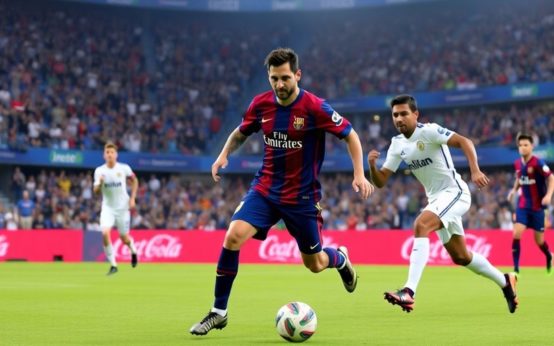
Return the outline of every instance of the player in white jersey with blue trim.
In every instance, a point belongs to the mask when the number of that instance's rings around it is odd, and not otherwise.
[[[130,227],[130,209],[135,208],[135,200],[138,188],[138,180],[129,165],[117,162],[117,146],[109,141],[104,147],[104,154],[105,164],[95,169],[93,189],[96,194],[102,192],[102,204],[100,218],[100,224],[103,235],[103,242],[105,255],[111,265],[108,274],[109,276],[118,272],[115,256],[112,245],[110,235],[111,230],[115,226],[119,233],[122,242],[130,248],[132,254],[131,259],[132,267],[136,267],[138,261],[137,256],[137,252],[133,240],[129,235]],[[128,195],[127,188],[127,180],[131,181],[131,196]]]
[[[461,149],[468,160],[472,182],[481,189],[488,185],[489,179],[480,170],[474,145],[471,140],[436,124],[421,124],[417,121],[419,114],[415,98],[409,95],[399,95],[391,100],[392,119],[400,135],[393,137],[383,166],[379,170],[376,165],[380,152],[373,150],[369,153],[368,160],[374,185],[381,188],[404,161],[414,175],[424,186],[428,200],[428,204],[416,219],[414,225],[414,239],[407,282],[401,290],[385,292],[385,299],[393,305],[398,305],[406,312],[412,311],[415,303],[414,297],[425,266],[428,262],[430,245],[429,238],[430,233],[436,231],[440,239],[454,262],[490,279],[501,287],[508,304],[509,312],[514,313],[517,307],[518,301],[515,289],[517,278],[514,273],[504,274],[490,264],[486,258],[478,253],[468,251],[465,242],[462,215],[469,210],[471,203],[471,196],[467,185],[455,170],[449,148],[453,147]]]

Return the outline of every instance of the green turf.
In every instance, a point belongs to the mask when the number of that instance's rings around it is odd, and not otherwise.
[[[204,316],[212,304],[214,272],[214,265],[141,264],[134,270],[127,264],[121,264],[119,273],[110,278],[104,275],[108,268],[107,264],[27,263],[0,263],[0,345],[220,345],[287,344],[276,333],[274,326],[275,313],[282,304],[296,300],[308,303],[317,312],[318,326],[316,333],[307,343],[322,345],[538,345],[551,344],[554,336],[552,321],[554,278],[546,276],[544,270],[524,268],[519,284],[520,309],[514,314],[509,314],[500,289],[493,283],[462,268],[448,267],[427,267],[420,285],[414,312],[407,314],[383,300],[382,291],[396,288],[404,283],[407,267],[357,266],[360,278],[357,291],[349,295],[343,288],[338,275],[334,270],[315,275],[300,266],[268,265],[241,265],[230,302],[229,325],[223,331],[215,330],[203,337],[191,336],[188,332],[190,326]]]

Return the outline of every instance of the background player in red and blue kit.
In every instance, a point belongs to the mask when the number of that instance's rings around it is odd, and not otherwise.
[[[218,169],[227,167],[229,154],[236,150],[250,135],[261,130],[263,134],[264,144],[263,164],[252,183],[251,188],[237,208],[227,231],[216,270],[215,299],[213,307],[203,320],[191,327],[190,332],[196,335],[205,335],[212,329],[223,329],[227,324],[227,305],[233,282],[238,272],[240,247],[250,238],[265,239],[270,228],[282,218],[288,231],[296,240],[305,266],[316,274],[328,268],[337,268],[347,291],[353,292],[357,282],[356,273],[349,260],[346,247],[323,248],[321,234],[322,221],[321,210],[318,203],[321,197],[321,187],[318,176],[324,157],[325,133],[329,132],[346,142],[354,167],[353,189],[365,199],[373,192],[373,187],[364,176],[362,147],[358,136],[349,122],[332,109],[325,101],[298,87],[301,76],[297,54],[292,49],[280,48],[270,52],[265,61],[272,90],[258,95],[253,99],[239,127],[231,133],[220,154],[212,166],[212,176],[216,182],[220,180]]]
[[[552,256],[547,243],[544,239],[544,235],[545,215],[544,210],[551,203],[552,195],[554,191],[554,178],[549,168],[543,160],[533,155],[533,139],[530,135],[520,134],[517,138],[518,149],[521,156],[514,163],[516,174],[516,179],[513,187],[508,196],[510,202],[515,194],[518,193],[518,198],[516,210],[516,222],[514,226],[512,249],[513,253],[514,270],[519,273],[520,245],[521,235],[526,228],[530,228],[534,230],[536,244],[545,255],[547,272],[551,274],[552,260]]]

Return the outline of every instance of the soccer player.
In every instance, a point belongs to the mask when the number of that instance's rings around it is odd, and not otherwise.
[[[324,158],[325,132],[330,133],[345,141],[353,163],[354,173],[352,188],[365,199],[373,192],[373,187],[364,176],[362,147],[358,136],[348,121],[331,108],[328,103],[298,86],[301,76],[297,54],[291,48],[280,48],[270,52],[265,61],[272,90],[260,94],[254,97],[239,126],[231,133],[218,157],[212,166],[212,175],[215,182],[220,181],[219,169],[227,167],[229,154],[239,148],[250,135],[261,130],[263,134],[264,152],[262,167],[255,176],[250,189],[236,209],[224,240],[217,266],[215,285],[215,300],[212,308],[202,320],[191,327],[190,332],[195,335],[205,335],[212,329],[222,329],[228,324],[227,305],[233,282],[237,274],[241,246],[251,237],[264,241],[270,228],[281,219],[285,222],[288,232],[296,239],[304,265],[315,274],[329,268],[337,268],[347,292],[354,292],[357,282],[356,272],[350,262],[347,249],[342,246],[338,248],[323,247],[321,235],[322,222],[321,209],[318,203],[321,197],[321,186],[317,178]]]
[[[552,195],[554,191],[554,178],[549,168],[543,160],[533,155],[533,139],[530,135],[524,134],[520,134],[517,138],[518,149],[521,157],[515,160],[514,164],[516,173],[516,179],[513,187],[508,196],[508,200],[512,201],[513,197],[519,192],[516,213],[516,219],[513,232],[512,253],[515,272],[519,273],[520,245],[521,236],[527,227],[535,230],[535,242],[546,257],[546,267],[547,273],[551,273],[552,263],[552,256],[547,243],[544,238],[544,232],[545,216],[544,209],[551,203]]]
[[[100,218],[100,224],[103,236],[103,242],[105,255],[111,265],[107,275],[115,274],[118,270],[110,236],[111,229],[115,226],[118,230],[121,240],[130,248],[132,255],[132,267],[136,267],[138,262],[136,249],[133,240],[129,235],[130,227],[130,209],[135,208],[135,200],[138,188],[138,180],[129,165],[117,162],[117,147],[113,142],[107,142],[104,147],[104,156],[105,164],[95,169],[93,188],[95,194],[102,192],[102,204]],[[127,180],[131,181],[131,197],[127,192]]]
[[[393,124],[401,134],[392,138],[386,159],[381,169],[377,169],[376,162],[380,155],[379,151],[373,150],[367,155],[373,182],[377,187],[382,187],[403,160],[425,189],[429,203],[416,219],[414,226],[415,237],[410,258],[410,264],[407,282],[401,290],[385,292],[385,299],[393,305],[397,304],[406,312],[412,311],[415,303],[414,297],[425,266],[428,260],[430,248],[429,234],[435,230],[454,263],[465,266],[474,272],[490,279],[501,287],[511,313],[515,312],[518,303],[515,288],[517,278],[514,273],[504,274],[490,264],[482,254],[469,252],[465,243],[462,215],[470,208],[471,196],[467,185],[456,171],[448,147],[460,148],[467,158],[473,183],[480,189],[488,185],[490,179],[479,169],[475,148],[471,140],[433,123],[429,124],[418,123],[419,112],[414,97],[407,95],[397,95],[391,102]]]

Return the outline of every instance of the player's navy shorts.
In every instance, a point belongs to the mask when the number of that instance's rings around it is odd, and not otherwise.
[[[529,228],[533,229],[538,232],[544,232],[545,220],[545,215],[544,210],[535,211],[531,209],[516,208],[516,223],[519,223],[525,225]]]
[[[282,218],[288,231],[296,240],[300,251],[305,254],[314,254],[322,251],[321,236],[321,230],[323,222],[319,205],[309,204],[289,205],[276,203],[263,196],[257,191],[250,189],[237,208],[231,220],[242,220],[248,222],[256,228],[257,232],[254,236],[255,239],[264,240],[267,236],[269,229]]]

